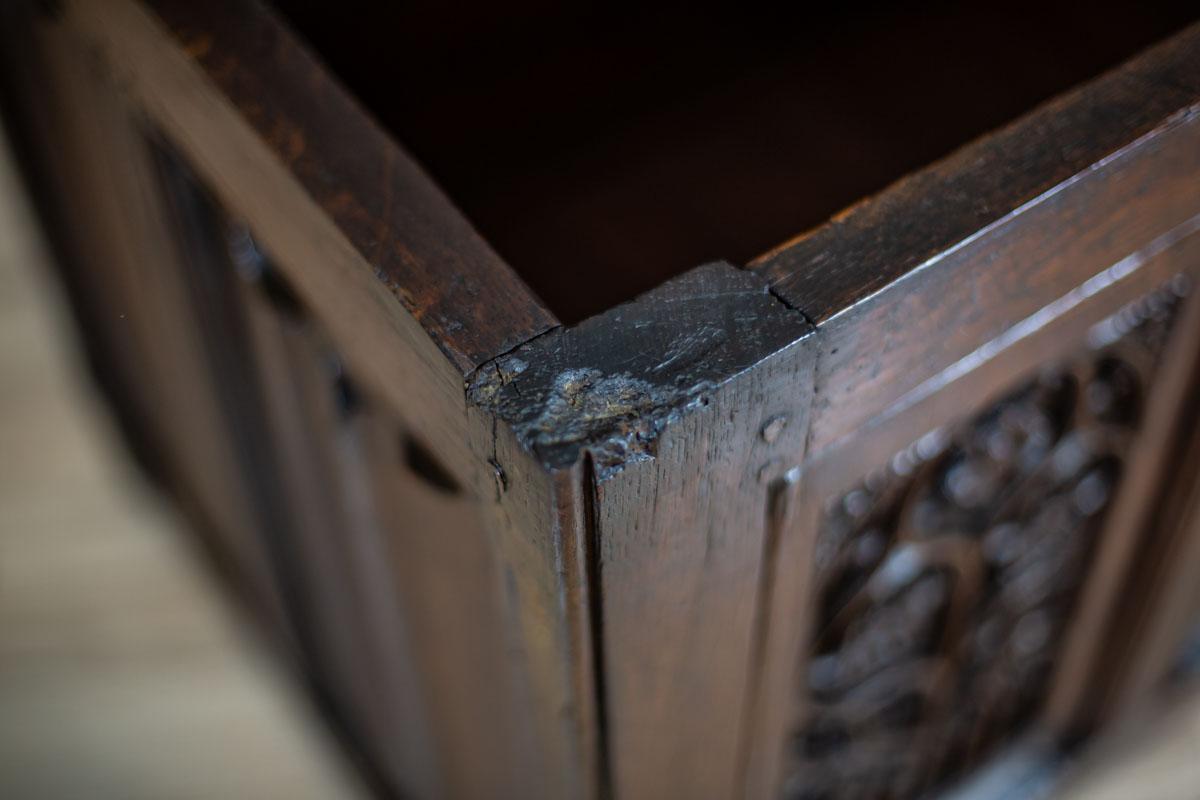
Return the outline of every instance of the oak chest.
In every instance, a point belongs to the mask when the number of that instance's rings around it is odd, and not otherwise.
[[[862,7],[850,12],[562,8],[525,3],[469,12],[419,4],[386,8],[161,0],[66,0],[5,7],[5,115],[29,167],[95,366],[139,453],[193,517],[199,534],[383,793],[406,797],[905,798],[966,787],[981,797],[1025,796],[1079,741],[1151,700],[1179,670],[1200,613],[1200,304],[1200,33],[1185,7],[1078,13],[1058,2],[995,9]]]

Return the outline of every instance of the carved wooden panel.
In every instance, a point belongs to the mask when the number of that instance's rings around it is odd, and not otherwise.
[[[830,499],[823,513],[815,549],[815,622],[800,674],[800,719],[791,737],[784,796],[804,800],[916,796],[977,763],[1030,719],[1043,697],[1110,502],[1121,480],[1123,463],[1138,429],[1145,400],[1185,286],[1181,278],[1095,326],[1077,357],[1051,366],[973,416],[926,434],[844,493]]]

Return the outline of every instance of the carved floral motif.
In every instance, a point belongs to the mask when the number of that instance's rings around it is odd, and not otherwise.
[[[1146,297],[1093,328],[1086,351],[1072,361],[1048,369],[965,422],[926,435],[827,505],[816,545],[815,564],[819,587],[816,626],[801,678],[803,718],[790,743],[792,758],[784,796],[798,800],[912,797],[962,772],[1015,732],[1041,702],[1106,512],[1110,507],[1182,289],[1178,282]]]

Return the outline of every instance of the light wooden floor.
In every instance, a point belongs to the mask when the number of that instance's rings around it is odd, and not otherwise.
[[[0,141],[0,798],[162,800],[197,798],[357,798],[363,795],[290,683],[265,658],[192,556],[177,518],[133,470],[104,411],[84,377],[64,309],[16,186],[11,163]],[[1072,800],[1195,800],[1200,797],[1200,698],[1190,697],[1151,724],[1123,734],[1084,763],[1065,795]]]

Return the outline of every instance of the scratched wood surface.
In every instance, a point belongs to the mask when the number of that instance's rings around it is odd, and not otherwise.
[[[604,706],[603,745],[613,792],[622,797],[652,797],[679,792],[693,796],[721,796],[733,791],[762,545],[763,489],[781,465],[771,458],[772,448],[792,453],[804,443],[806,366],[786,346],[812,329],[804,319],[768,293],[764,282],[727,264],[711,264],[691,272],[636,300],[573,328],[543,336],[497,362],[495,371],[481,373],[471,387],[472,398],[512,427],[517,439],[548,469],[567,472],[583,460],[584,491],[593,498],[594,580],[589,584],[604,601],[593,630]],[[783,354],[763,361],[760,353],[777,349]]]
[[[417,165],[338,84],[297,39],[263,5],[236,0],[200,4],[167,0],[150,4],[201,67],[342,232],[374,266],[377,276],[463,374],[548,328],[557,322]]]

